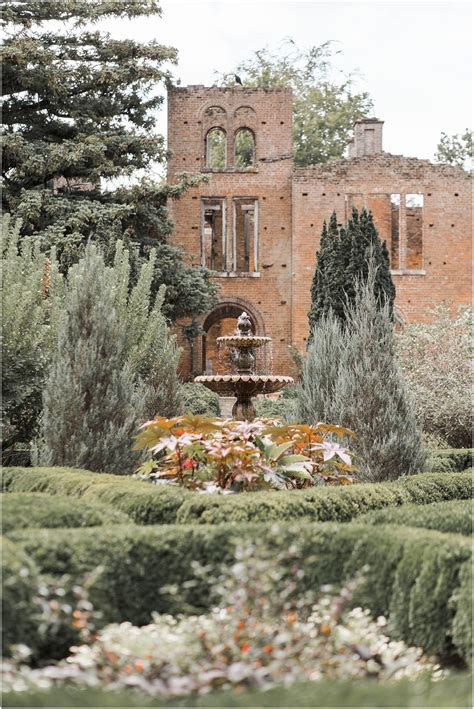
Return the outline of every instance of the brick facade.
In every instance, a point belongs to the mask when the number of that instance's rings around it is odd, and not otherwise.
[[[219,270],[214,279],[220,284],[219,307],[200,320],[207,334],[190,345],[183,337],[182,321],[176,328],[185,351],[182,363],[184,376],[207,370],[217,372],[222,365],[215,350],[215,337],[232,328],[232,322],[243,309],[249,312],[256,332],[273,338],[272,353],[264,353],[259,364],[262,370],[272,368],[275,373],[288,373],[292,368],[289,346],[304,349],[307,336],[311,284],[323,221],[335,210],[341,224],[347,219],[353,206],[370,208],[382,238],[386,240],[392,257],[392,272],[397,291],[396,305],[403,320],[426,320],[428,307],[444,301],[455,307],[471,301],[471,178],[462,169],[382,152],[382,122],[372,118],[356,124],[347,159],[307,168],[294,168],[292,158],[292,91],[194,86],[170,90],[168,108],[169,182],[175,182],[180,171],[207,173],[209,181],[189,189],[181,199],[171,201],[170,210],[175,223],[174,240],[184,248],[191,264],[211,264]],[[235,167],[234,138],[240,129],[250,129],[255,139],[255,163],[245,168]],[[209,130],[220,128],[228,143],[220,148],[219,167],[210,167]]]

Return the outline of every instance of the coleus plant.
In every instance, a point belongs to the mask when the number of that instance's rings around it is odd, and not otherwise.
[[[321,423],[315,425],[301,424],[282,425],[280,421],[257,419],[252,422],[235,421],[188,414],[170,419],[159,416],[143,424],[133,449],[145,449],[153,457],[138,468],[137,473],[158,482],[179,484],[191,489],[206,491],[236,492],[269,488],[282,489],[301,488],[319,484],[351,484],[355,478],[350,452],[341,444],[344,438],[353,435],[351,431],[340,426]]]

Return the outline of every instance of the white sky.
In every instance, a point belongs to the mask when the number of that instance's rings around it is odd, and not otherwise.
[[[153,39],[179,49],[179,63],[173,74],[183,85],[194,84],[212,85],[215,81],[214,71],[230,71],[242,60],[249,58],[252,52],[265,46],[275,47],[286,37],[291,37],[299,47],[318,45],[328,40],[336,40],[343,53],[337,60],[338,66],[346,72],[358,70],[361,75],[356,88],[370,92],[374,102],[373,114],[384,121],[384,150],[393,153],[432,159],[442,130],[452,135],[472,126],[472,4],[467,2],[339,2],[254,0],[250,3],[231,0],[204,2],[200,0],[162,0],[163,18],[108,22],[106,27],[115,37],[129,37],[144,42]],[[157,131],[166,132],[166,110],[160,112]]]

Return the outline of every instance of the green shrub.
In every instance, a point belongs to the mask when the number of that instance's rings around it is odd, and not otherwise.
[[[94,473],[68,468],[4,468],[2,488],[12,492],[46,492],[53,495],[84,496],[88,499],[101,501],[123,511],[137,524],[185,523],[216,524],[227,522],[291,520],[302,517],[323,521],[348,521],[371,510],[410,503],[424,504],[454,499],[469,499],[472,494],[472,473],[468,471],[454,475],[427,473],[402,478],[395,482],[387,483],[359,484],[338,487],[330,486],[288,491],[270,491],[232,495],[196,494],[174,486],[154,485],[125,477]]]
[[[459,673],[437,682],[426,680],[405,680],[381,683],[371,680],[359,680],[348,683],[338,680],[297,683],[287,687],[279,687],[267,690],[246,690],[238,692],[218,692],[176,700],[152,698],[132,690],[125,692],[105,691],[100,689],[58,688],[34,692],[28,691],[3,694],[4,707],[86,707],[228,707],[393,707],[394,696],[398,707],[471,707],[471,676],[467,673]]]
[[[311,589],[327,583],[340,584],[367,565],[364,582],[353,599],[354,603],[370,609],[374,615],[389,615],[394,633],[408,643],[423,646],[427,652],[448,656],[456,652],[464,654],[467,646],[470,608],[463,602],[454,603],[460,587],[459,569],[470,558],[471,550],[469,539],[429,530],[387,526],[379,528],[375,535],[373,525],[322,523],[309,523],[305,525],[282,523],[273,526],[253,524],[225,524],[214,526],[166,526],[158,527],[116,526],[63,530],[29,530],[12,532],[12,539],[22,545],[43,573],[58,575],[65,573],[80,575],[101,566],[103,571],[90,589],[91,600],[104,614],[104,622],[127,620],[135,624],[148,623],[152,612],[200,612],[211,604],[209,581],[222,564],[232,561],[237,544],[263,536],[276,553],[291,544],[296,550],[305,573],[303,585]],[[207,573],[197,575],[192,566],[196,562],[207,567]],[[174,585],[177,592],[168,595],[158,592],[165,585]]]
[[[414,403],[417,419],[425,434],[443,441],[449,446],[458,447],[471,445],[472,437],[472,404],[466,384],[472,376],[472,311],[464,306],[460,307],[455,318],[449,304],[443,303],[427,312],[427,322],[410,322],[397,336],[397,354],[405,375],[408,387]]]
[[[468,559],[461,567],[459,575],[460,584],[451,599],[451,605],[454,612],[454,617],[452,627],[453,644],[459,649],[461,656],[467,659],[471,657],[473,652],[472,629],[472,560]]]
[[[21,219],[12,223],[9,215],[5,213],[2,226],[2,319],[3,323],[2,360],[2,449],[4,464],[23,464],[30,459],[30,441],[36,435],[42,402],[41,393],[54,345],[59,314],[64,296],[64,284],[54,248],[50,250],[49,256],[41,252],[41,241],[36,238],[20,238]]]
[[[114,271],[106,266],[102,255],[95,244],[88,244],[83,258],[69,270],[65,312],[59,327],[57,343],[52,354],[49,371],[43,390],[43,405],[40,434],[32,461],[45,465],[68,465],[87,468],[99,472],[132,472],[139,458],[131,449],[132,438],[144,416],[146,392],[145,386],[138,386],[132,365],[127,359],[127,326],[120,319],[114,306],[117,285]]]
[[[56,468],[4,468],[2,476],[2,488],[10,492],[45,492],[52,495],[85,496],[90,501],[97,501],[112,505],[128,515],[136,524],[154,524],[175,522],[177,511],[190,493],[180,488],[160,485],[155,485],[126,477],[107,474],[100,474],[69,468]]]
[[[455,472],[462,471],[468,468],[472,465],[474,449],[469,448],[463,449],[439,449],[432,451],[428,458],[427,462],[426,469],[432,472]]]
[[[373,524],[392,524],[438,530],[442,532],[459,533],[466,535],[470,535],[472,531],[472,500],[453,500],[452,501],[440,502],[424,505],[409,504],[399,507],[388,507],[381,510],[374,511],[360,517],[358,522]]]
[[[8,647],[12,644],[22,643],[34,647],[36,643],[36,608],[33,601],[37,579],[37,571],[35,565],[22,548],[6,538],[2,538],[2,616],[3,620],[2,629],[2,642],[3,654],[8,653]]]
[[[2,510],[2,523],[4,533],[16,529],[34,527],[52,528],[63,527],[82,527],[99,526],[105,524],[127,524],[131,521],[126,514],[107,505],[91,501],[87,502],[70,497],[52,496],[43,493],[10,493],[0,495]]]
[[[203,494],[188,497],[178,511],[177,520],[182,523],[217,524],[227,522],[290,520],[300,517],[307,517],[314,520],[346,522],[364,513],[377,509],[414,502],[422,504],[454,499],[469,499],[472,495],[472,476],[469,472],[452,475],[423,473],[415,476],[404,477],[395,482],[387,483],[356,484],[342,487],[317,487],[303,490],[286,492],[282,491],[224,496]]]
[[[217,417],[220,416],[220,411],[219,396],[214,392],[203,385],[189,382],[181,386],[181,397],[183,401],[182,406],[184,413],[191,413],[197,415],[204,415]],[[177,415],[176,411],[173,415]]]
[[[275,399],[263,397],[255,400],[255,406],[256,416],[260,418],[271,418],[269,419],[279,418],[285,421],[297,421],[296,410],[297,403],[296,394],[296,387],[290,386],[282,389],[279,398]],[[328,420],[322,418],[319,420]]]

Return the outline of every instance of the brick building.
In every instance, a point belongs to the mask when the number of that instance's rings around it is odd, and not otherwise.
[[[454,307],[471,302],[471,179],[468,173],[458,168],[382,152],[382,120],[366,119],[356,123],[347,159],[304,168],[294,167],[292,157],[292,91],[192,86],[170,90],[168,108],[169,181],[174,182],[181,171],[207,173],[209,181],[187,191],[183,197],[169,205],[175,222],[174,242],[183,246],[191,263],[211,268],[220,287],[218,307],[200,319],[205,334],[188,343],[177,328],[184,350],[183,375],[218,371],[222,364],[216,352],[215,337],[234,331],[236,318],[244,309],[249,313],[256,333],[273,337],[272,362],[268,353],[264,354],[258,366],[281,373],[291,370],[290,345],[303,351],[308,333],[307,315],[310,305],[310,290],[323,221],[335,210],[341,224],[348,218],[353,206],[370,208],[382,239],[386,240],[391,256],[392,274],[397,291],[396,305],[399,316],[404,321],[428,319],[427,309],[443,301]]]

